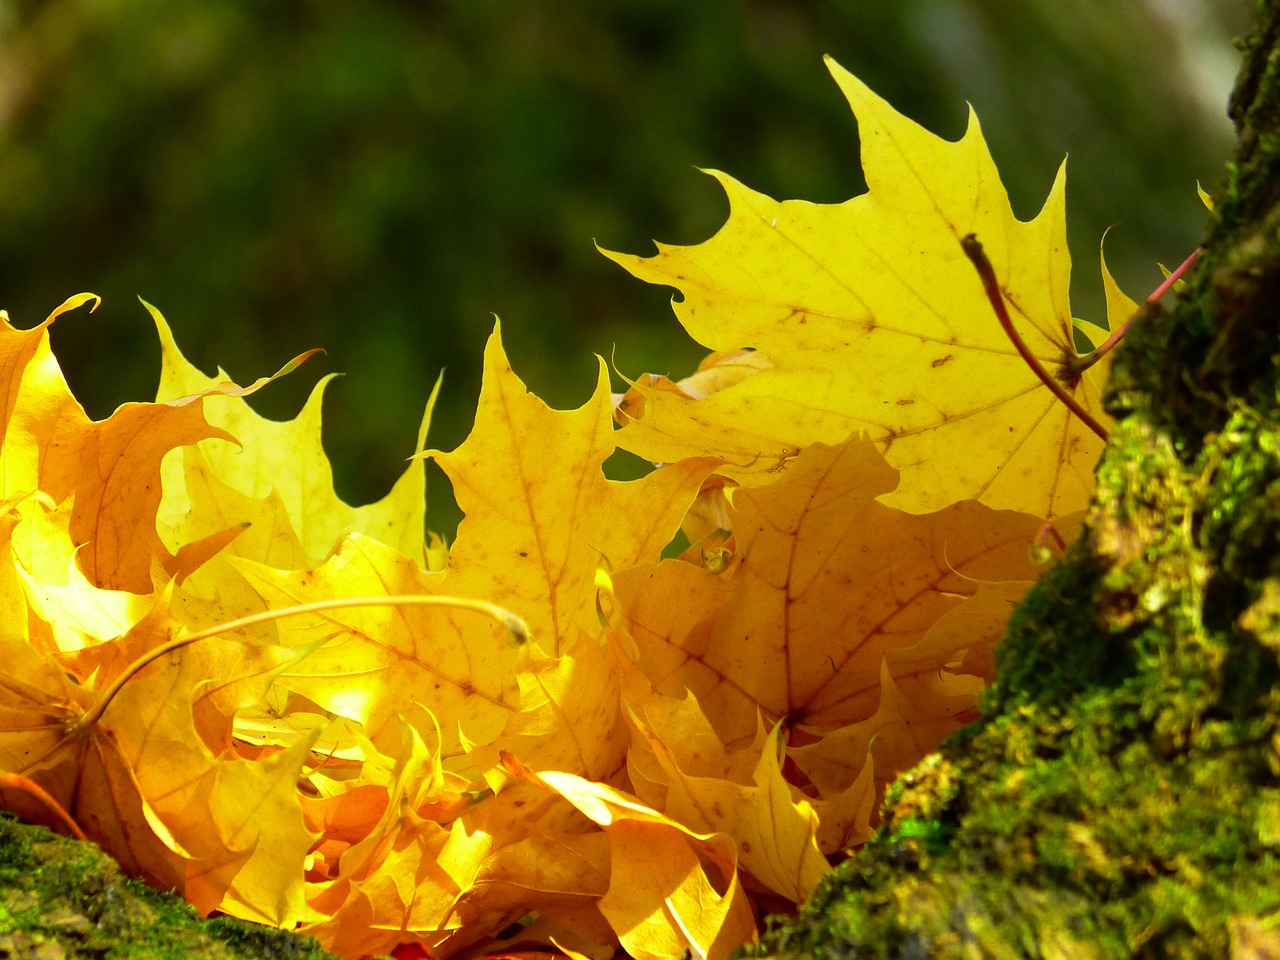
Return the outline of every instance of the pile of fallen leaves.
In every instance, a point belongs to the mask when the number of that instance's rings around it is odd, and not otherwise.
[[[759,912],[806,899],[835,856],[869,837],[884,784],[972,715],[1007,614],[1032,577],[1036,538],[1069,536],[1103,442],[1045,390],[1000,329],[960,238],[980,237],[1021,336],[1049,367],[1077,355],[1069,306],[1062,172],[1035,220],[1016,220],[974,118],[960,142],[942,141],[904,118],[835,64],[831,67],[859,122],[868,192],[840,205],[775,202],[718,173],[732,205],[728,223],[709,241],[640,258],[609,254],[639,278],[676,287],[679,322],[713,353],[688,380],[643,375],[614,397],[603,362],[594,394],[579,410],[553,411],[522,386],[493,333],[473,432],[456,451],[422,450],[385,500],[355,509],[337,499],[320,441],[321,384],[296,419],[281,424],[254,414],[241,387],[187,364],[155,310],[164,361],[158,397],[91,422],[69,391],[48,345],[48,323],[92,297],[73,297],[35,330],[0,329],[0,542],[0,757],[6,805],[89,835],[131,871],[185,895],[197,908],[304,931],[350,958],[419,943],[437,957],[552,946],[569,955],[718,958],[755,936]],[[466,515],[452,545],[424,536],[424,456],[442,466]],[[657,465],[637,481],[608,481],[601,466],[620,447]],[[1067,386],[1101,423],[1096,366]],[[1114,319],[1133,309],[1104,273]],[[689,548],[662,559],[681,530]]]

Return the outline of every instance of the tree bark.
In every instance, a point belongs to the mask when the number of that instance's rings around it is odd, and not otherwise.
[[[1199,263],[1172,309],[1148,308],[1120,348],[1108,391],[1108,409],[1118,420],[1101,462],[1084,536],[1034,587],[1012,618],[981,718],[891,788],[883,831],[830,877],[800,916],[767,935],[761,952],[778,956],[967,958],[1280,957],[1280,164],[1280,0],[1263,0],[1229,109],[1240,141]]]

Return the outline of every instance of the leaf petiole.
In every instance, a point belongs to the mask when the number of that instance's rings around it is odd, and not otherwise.
[[[1109,434],[1088,411],[1084,409],[1056,378],[1052,376],[1032,353],[1015,328],[1009,315],[993,268],[975,234],[970,233],[961,240],[961,246],[975,267],[982,281],[986,295],[1003,329],[1022,359],[1048,389],[1078,418],[1105,442]]]
[[[68,727],[69,734],[80,733],[96,723],[125,684],[144,668],[161,657],[199,641],[245,628],[297,615],[335,609],[383,606],[399,607],[412,606],[438,606],[469,610],[484,614],[498,622],[517,643],[525,643],[531,635],[523,618],[496,604],[476,599],[434,595],[393,595],[384,597],[336,598],[270,610],[236,619],[189,635],[172,639],[156,647],[134,661],[118,676],[93,706]]]

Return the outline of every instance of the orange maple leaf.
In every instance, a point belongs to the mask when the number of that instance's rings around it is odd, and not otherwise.
[[[1033,580],[1035,572],[1026,552],[1039,524],[1036,518],[964,502],[929,515],[912,515],[884,505],[876,499],[894,489],[894,473],[869,441],[851,441],[839,446],[812,445],[772,484],[733,491],[734,560],[721,575],[679,560],[618,572],[613,579],[629,630],[639,646],[641,668],[665,691],[693,690],[728,745],[754,737],[758,710],[768,719],[818,735],[862,719],[876,709],[881,659],[914,647],[942,615],[976,592],[979,580]],[[943,650],[908,664],[915,671],[942,669],[965,650]],[[969,645],[994,643],[996,636],[973,636]]]

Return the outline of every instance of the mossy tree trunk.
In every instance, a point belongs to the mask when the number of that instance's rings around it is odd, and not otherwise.
[[[227,918],[201,919],[190,905],[177,896],[148,888],[140,881],[124,877],[116,863],[92,843],[54,835],[47,828],[20,823],[7,814],[0,814],[0,958],[7,960],[113,960],[140,958],[151,960],[336,960],[311,938]]]
[[[1280,205],[1280,0],[1264,0],[1230,107],[1240,144],[1203,253],[1183,295],[1171,309],[1149,309],[1119,350],[1107,401],[1118,422],[1098,470],[1098,487],[1082,540],[1034,587],[1011,621],[982,717],[894,787],[886,804],[886,827],[875,841],[836,871],[800,918],[768,936],[764,952],[792,956],[961,958],[1280,957]]]

